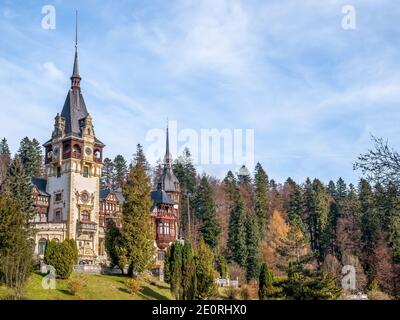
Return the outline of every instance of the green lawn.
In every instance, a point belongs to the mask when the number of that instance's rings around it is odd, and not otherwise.
[[[67,284],[68,280],[56,279],[56,289],[52,290],[46,290],[42,288],[42,281],[43,277],[35,272],[30,278],[27,284],[26,289],[25,298],[32,300],[69,300],[73,299],[90,300],[161,300],[172,299],[168,285],[154,280],[155,284],[151,284],[147,281],[142,281],[140,290],[137,294],[131,295],[126,289],[124,283],[129,278],[125,276],[107,275],[100,275],[74,274],[70,277],[83,277],[86,281],[86,287],[76,296],[70,294]],[[0,290],[0,299],[7,297],[7,291],[5,287],[1,285]]]

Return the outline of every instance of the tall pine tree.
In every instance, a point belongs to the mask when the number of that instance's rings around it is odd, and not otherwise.
[[[131,169],[126,183],[123,188],[123,193],[125,200],[122,211],[123,219],[123,242],[125,247],[127,260],[129,266],[129,270],[131,275],[135,272],[140,273],[146,270],[151,264],[154,256],[153,231],[150,219],[150,213],[149,209],[151,205],[150,190],[151,190],[149,177],[147,176],[144,168],[139,163]]]
[[[268,203],[268,191],[269,185],[268,177],[266,173],[260,163],[257,163],[255,168],[254,181],[254,210],[257,217],[261,236],[264,234],[265,229],[267,221]]]
[[[200,232],[206,244],[210,246],[211,248],[215,248],[218,242],[218,237],[220,233],[220,228],[217,220],[214,199],[213,191],[210,185],[206,176],[204,175],[201,180],[196,192],[195,201],[195,210],[196,216],[201,222]]]

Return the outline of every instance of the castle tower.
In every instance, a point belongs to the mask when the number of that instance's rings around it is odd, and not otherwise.
[[[158,185],[158,189],[163,190],[169,197],[172,201],[173,205],[172,212],[176,218],[176,237],[178,237],[179,231],[178,227],[180,216],[180,212],[179,208],[180,202],[180,184],[172,169],[172,156],[170,152],[169,139],[169,130],[167,125],[166,134],[166,151],[164,159],[164,164],[163,173],[160,178]]]
[[[87,263],[94,263],[98,252],[99,193],[104,143],[96,138],[92,118],[87,110],[80,86],[81,78],[79,73],[77,35],[76,31],[75,52],[73,70],[71,78],[71,87],[68,92],[61,114],[57,114],[51,139],[44,144],[45,150],[45,162],[47,181],[46,191],[51,197],[48,216],[48,223],[59,223],[65,226],[65,239],[75,239],[78,245],[80,261]]]

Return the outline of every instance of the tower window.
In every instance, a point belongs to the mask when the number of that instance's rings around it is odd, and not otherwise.
[[[56,172],[57,178],[61,177],[61,168],[59,165],[56,170],[57,170],[57,174]]]
[[[54,222],[61,222],[61,210],[56,210],[55,213],[54,218]]]
[[[88,166],[84,166],[84,169],[83,176],[87,178],[89,175],[89,167]]]
[[[55,198],[55,200],[56,202],[60,202],[62,199],[62,194],[60,193],[56,193]]]
[[[86,221],[86,222],[90,221],[90,215],[88,211],[82,211],[81,214],[81,221]]]

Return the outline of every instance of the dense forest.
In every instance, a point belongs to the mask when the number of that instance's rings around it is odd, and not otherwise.
[[[231,298],[239,297],[251,299],[335,299],[359,292],[368,293],[370,299],[400,298],[400,156],[381,139],[373,138],[374,148],[355,159],[354,169],[366,176],[355,184],[349,183],[340,178],[336,181],[323,182],[316,178],[308,178],[304,181],[295,181],[290,177],[284,182],[276,182],[258,162],[254,169],[242,166],[237,172],[229,171],[222,180],[197,171],[187,148],[173,163],[174,172],[180,182],[181,188],[179,233],[185,241],[185,246],[178,243],[170,247],[166,259],[166,280],[177,298],[210,298],[213,292],[202,277],[211,272],[211,279],[218,277],[240,280],[241,292],[230,292]],[[24,138],[15,156],[11,155],[5,138],[0,142],[0,182],[2,194],[17,192],[25,206],[31,206],[22,193],[29,178],[43,176],[43,158],[40,145],[36,139]],[[129,181],[137,177],[132,173],[139,165],[153,188],[163,168],[160,160],[154,168],[147,162],[142,146],[138,145],[130,162],[120,154],[113,159],[105,158],[101,183],[103,188],[121,189],[127,190],[135,186]],[[341,284],[343,266],[353,266],[356,272],[355,287],[343,291]],[[1,216],[6,216],[7,197],[1,196],[2,205],[0,219],[0,251],[7,246],[5,236],[9,234],[1,224],[5,223]],[[206,264],[201,271],[192,273],[189,266],[209,260],[213,268],[210,272]],[[26,237],[29,233],[28,227],[22,226],[15,234],[24,232]]]

